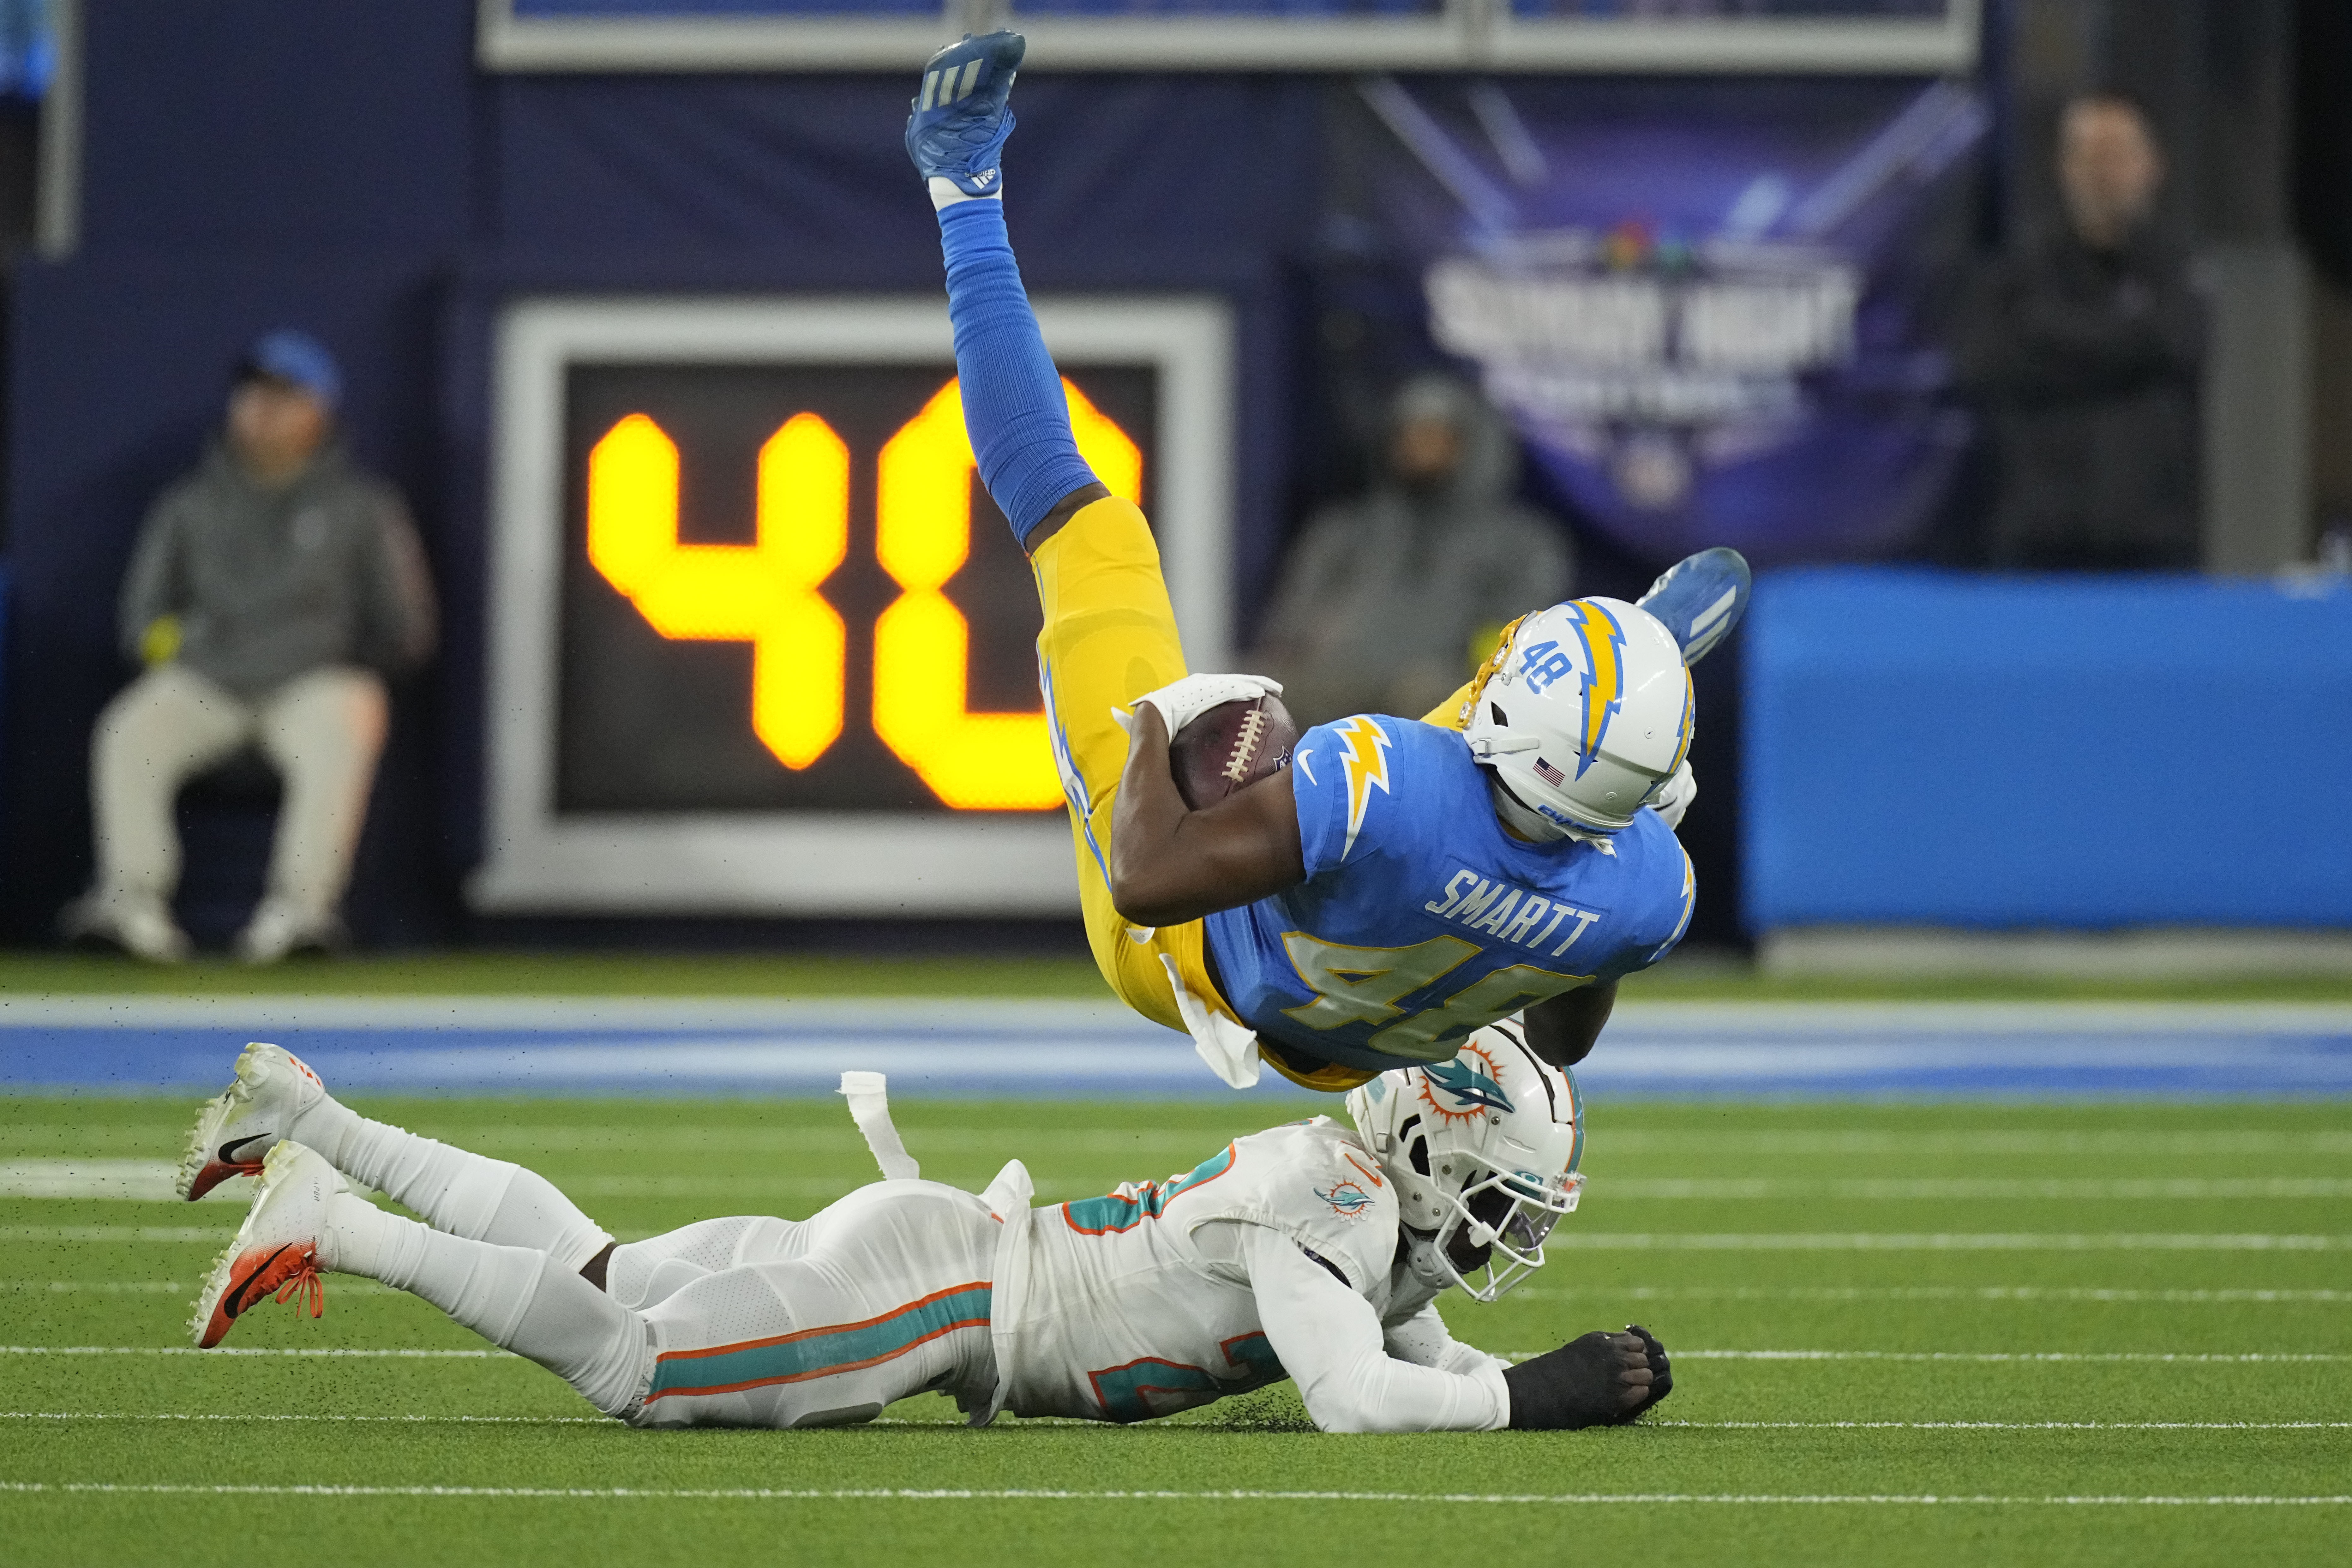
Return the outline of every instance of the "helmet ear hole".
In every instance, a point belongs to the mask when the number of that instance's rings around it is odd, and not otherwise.
[[[1418,1174],[1427,1178],[1431,1173],[1427,1139],[1423,1137],[1415,1137],[1409,1147],[1408,1155],[1410,1163]]]
[[[1493,722],[1499,728],[1507,728],[1508,721],[1498,704],[1489,701],[1489,713]]]

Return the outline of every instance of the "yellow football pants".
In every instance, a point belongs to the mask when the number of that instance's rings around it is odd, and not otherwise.
[[[1187,991],[1218,1011],[1235,1016],[1209,980],[1203,959],[1202,921],[1153,929],[1130,927],[1113,908],[1107,864],[1118,782],[1127,760],[1129,738],[1112,712],[1188,673],[1154,539],[1141,512],[1129,501],[1111,497],[1088,504],[1039,547],[1031,558],[1045,620],[1038,645],[1049,728],[1071,815],[1084,920],[1093,957],[1111,989],[1139,1014],[1174,1030],[1184,1031],[1162,956],[1172,958]]]
[[[1071,816],[1083,915],[1092,955],[1111,990],[1139,1014],[1171,1029],[1184,1032],[1164,959],[1171,961],[1187,992],[1216,1012],[1243,1022],[1209,977],[1201,920],[1159,928],[1132,927],[1113,907],[1107,864],[1118,779],[1127,762],[1129,738],[1112,712],[1188,673],[1154,539],[1141,512],[1131,503],[1113,497],[1090,503],[1038,548],[1031,558],[1045,622],[1037,647],[1050,732]],[[1344,1091],[1373,1075],[1336,1066],[1302,1075],[1261,1048],[1266,1064],[1308,1088]]]

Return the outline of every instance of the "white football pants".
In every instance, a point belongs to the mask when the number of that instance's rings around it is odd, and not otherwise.
[[[952,1394],[965,1411],[988,1407],[996,1382],[990,1328],[992,1264],[1001,1226],[980,1197],[937,1183],[904,1179],[866,1185],[802,1223],[760,1216],[710,1220],[615,1250],[607,1278],[614,1302],[635,1310],[652,1353],[641,1399],[625,1417],[638,1426],[824,1426],[868,1422],[895,1400],[929,1390]]]
[[[429,1226],[402,1219],[347,1194],[331,1199],[319,1248],[321,1268],[363,1275],[419,1295],[484,1336],[558,1373],[601,1409],[640,1426],[821,1426],[870,1421],[893,1401],[929,1390],[951,1394],[966,1411],[989,1407],[996,1379],[990,1331],[991,1280],[1000,1223],[979,1196],[930,1181],[890,1180],[860,1188],[805,1221],[754,1216],[712,1219],[613,1250],[604,1292],[576,1273],[606,1235],[536,1173],[359,1118],[330,1099],[303,1115],[295,1132],[345,1172],[426,1215]]]
[[[256,699],[245,699],[177,663],[150,668],[111,700],[100,716],[91,742],[91,790],[98,872],[94,888],[101,896],[170,899],[181,876],[181,847],[173,813],[177,794],[187,780],[256,742],[285,783],[268,878],[268,892],[313,918],[332,914],[345,889],[387,727],[388,700],[382,679],[367,669],[331,666],[310,671]]]

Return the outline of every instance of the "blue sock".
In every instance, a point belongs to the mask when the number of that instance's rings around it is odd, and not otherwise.
[[[1060,500],[1097,479],[1077,451],[1058,374],[1044,343],[1023,285],[1005,226],[1001,199],[956,202],[939,212],[964,417],[983,482],[1023,543]]]

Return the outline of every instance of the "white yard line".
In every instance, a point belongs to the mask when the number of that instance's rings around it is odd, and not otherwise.
[[[506,1359],[512,1353],[500,1349],[391,1349],[336,1347],[318,1348],[258,1348],[222,1347],[201,1351],[191,1345],[167,1346],[37,1346],[0,1345],[0,1355],[50,1356],[119,1356],[289,1357],[378,1359]]]
[[[0,1420],[53,1421],[244,1422],[373,1424],[570,1426],[573,1425],[614,1426],[618,1423],[607,1416],[587,1417],[401,1415],[386,1415],[310,1414],[202,1413],[117,1413],[30,1411],[0,1411]]]
[[[1674,1350],[1669,1353],[1677,1360],[1843,1362],[1849,1361],[2000,1363],[2326,1363],[2352,1362],[2352,1353],[2319,1352],[1906,1352],[1854,1350]]]
[[[2352,1421],[2206,1422],[1794,1421],[1693,1421],[1652,1419],[1645,1426],[1710,1430],[2126,1431],[2289,1431],[2352,1429]],[[419,1425],[615,1426],[613,1417],[543,1416],[216,1413],[131,1413],[59,1411],[0,1411],[0,1420],[172,1423],[176,1422],[242,1422]],[[934,1426],[947,1424],[885,1418],[866,1425],[891,1426]],[[1079,1421],[1067,1424],[1097,1427],[1102,1424]]]
[[[1595,1134],[1595,1149],[1612,1152],[1696,1152],[1763,1155],[1891,1154],[1908,1159],[1928,1154],[1984,1155],[2122,1155],[2151,1159],[2223,1154],[2329,1153],[2352,1154],[2352,1131],[2056,1129],[2007,1130],[2002,1129],[1890,1131],[1859,1129],[1711,1130],[1612,1127]]]
[[[1599,1232],[1562,1228],[1548,1245],[1580,1250],[1733,1250],[1756,1251],[1885,1250],[1890,1251],[2330,1251],[2352,1249],[2352,1237],[2315,1235],[2145,1233],[2078,1234],[2060,1233],[1678,1233]]]
[[[2352,1352],[1976,1352],[1845,1350],[1676,1350],[1671,1354],[1684,1360],[1962,1362],[1973,1363],[2327,1363],[2352,1362]],[[50,1356],[175,1356],[330,1357],[373,1359],[489,1359],[509,1357],[512,1352],[495,1349],[390,1349],[342,1347],[308,1348],[281,1347],[196,1349],[192,1346],[42,1346],[0,1345],[0,1355]],[[1541,1352],[1494,1352],[1513,1360],[1529,1359]]]
[[[162,1280],[124,1281],[0,1280],[0,1291],[14,1293],[48,1292],[65,1294],[157,1294],[195,1290],[193,1284]]]
[[[0,1241],[36,1242],[164,1242],[225,1244],[235,1235],[234,1227],[109,1225],[86,1226],[0,1225]]]
[[[2352,1495],[2112,1496],[1617,1493],[1491,1494],[1328,1490],[1088,1490],[1038,1489],[786,1489],[525,1488],[0,1481],[0,1491],[15,1493],[265,1496],[272,1497],[690,1500],[809,1500],[1343,1502],[1432,1504],[1923,1506],[2352,1506]]]
[[[2352,1302],[2352,1290],[2276,1289],[2129,1289],[2079,1287],[1638,1287],[1549,1289],[1541,1287],[1523,1288],[1514,1293],[1517,1300],[1551,1301],[1587,1300],[1779,1300],[1817,1302],[1972,1300],[1985,1302],[2089,1302],[2184,1304],[2293,1304]]]
[[[2101,1431],[2256,1431],[2352,1429],[2352,1422],[2287,1421],[2284,1422],[2039,1422],[1955,1421],[1934,1422],[1866,1421],[1784,1422],[1648,1420],[1643,1426],[1730,1430]]]
[[[2221,1199],[2297,1200],[2352,1198],[2352,1179],[2285,1177],[2250,1178],[1944,1178],[1812,1180],[1769,1177],[1722,1178],[1612,1178],[1595,1177],[1590,1190],[1595,1195],[1641,1201],[1835,1199],[1848,1201],[2095,1201],[2141,1202]]]

